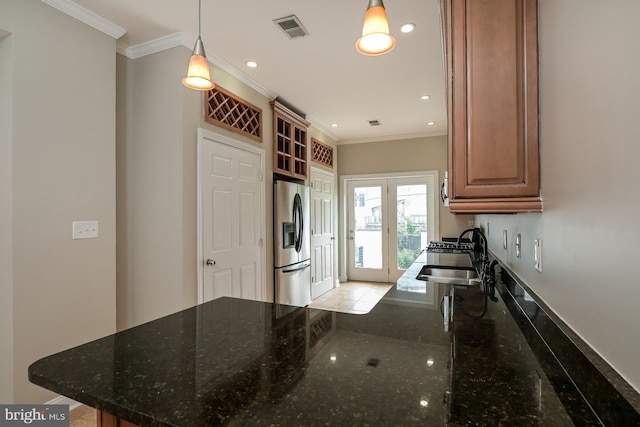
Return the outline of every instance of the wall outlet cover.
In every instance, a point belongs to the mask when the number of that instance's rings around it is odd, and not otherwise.
[[[72,239],[83,239],[98,238],[99,225],[99,221],[72,221]]]
[[[542,255],[541,240],[539,239],[535,239],[534,242],[534,267],[535,267],[537,271],[542,272]]]

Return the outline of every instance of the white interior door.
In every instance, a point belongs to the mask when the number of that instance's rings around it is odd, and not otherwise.
[[[335,179],[333,173],[319,170],[312,168],[310,176],[311,188],[311,273],[312,279],[311,298],[314,299],[332,289],[334,285],[335,268],[334,263],[336,216],[335,201]]]
[[[264,197],[262,180],[263,154],[227,144],[228,138],[208,133],[200,139],[199,168],[199,194],[201,237],[201,289],[199,293],[200,303],[224,296],[229,296],[247,299],[262,300],[266,299],[266,290],[264,282],[264,261],[263,234],[265,218]]]

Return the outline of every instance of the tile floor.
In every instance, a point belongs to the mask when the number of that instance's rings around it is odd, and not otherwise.
[[[328,292],[316,299],[312,301],[309,307],[355,314],[364,314],[369,312],[393,285],[392,283],[369,282],[360,282],[350,281],[341,284],[340,286]]]
[[[69,427],[97,427],[97,414],[95,409],[84,405],[82,405],[70,411],[70,420]]]

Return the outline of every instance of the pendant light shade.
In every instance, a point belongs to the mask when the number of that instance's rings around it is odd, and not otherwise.
[[[363,26],[362,37],[356,43],[356,48],[361,54],[374,56],[383,54],[392,50],[395,46],[396,42],[394,37],[389,34],[389,26],[385,8],[382,0],[369,0],[369,2]]]
[[[200,26],[201,18],[201,0],[199,0],[199,24],[198,35],[188,67],[187,76],[182,79],[182,83],[189,88],[197,90],[208,90],[212,89],[216,86],[211,80],[209,66],[201,36]]]

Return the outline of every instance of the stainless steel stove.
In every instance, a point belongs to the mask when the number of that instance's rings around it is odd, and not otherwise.
[[[461,242],[459,245],[457,242],[431,241],[427,246],[427,251],[434,253],[468,253],[472,251],[474,247],[473,243]]]

